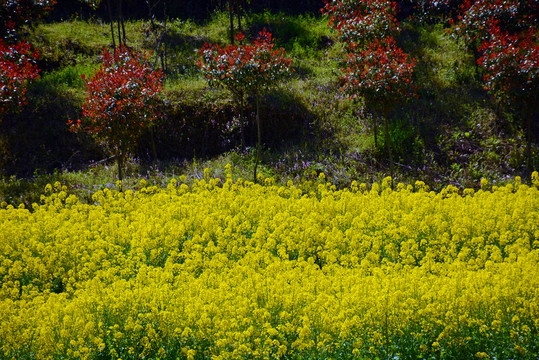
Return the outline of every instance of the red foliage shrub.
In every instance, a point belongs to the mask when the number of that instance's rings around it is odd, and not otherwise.
[[[74,130],[81,130],[91,133],[104,142],[105,146],[117,157],[119,162],[132,150],[143,131],[152,125],[159,116],[158,108],[162,86],[163,75],[161,71],[152,69],[145,54],[133,51],[126,47],[119,47],[113,54],[105,49],[102,55],[103,62],[98,71],[86,80],[86,101],[82,108],[83,114],[83,119],[76,121],[69,121],[68,125]]]
[[[482,55],[478,60],[478,64],[484,69],[484,76],[485,86],[498,100],[509,103],[530,98],[537,98],[539,91],[539,46],[537,42],[537,31],[533,29],[519,35],[511,35],[502,31],[499,26],[493,25],[489,33],[489,40],[483,42],[479,50]]]
[[[240,45],[229,45],[223,48],[216,44],[205,44],[199,52],[201,58],[198,62],[199,67],[211,86],[221,86],[226,88],[231,92],[242,108],[245,95],[249,93],[255,96],[256,102],[256,119],[258,138],[258,143],[253,177],[255,182],[257,181],[257,170],[260,154],[261,134],[259,116],[259,96],[261,91],[274,84],[278,80],[291,72],[290,67],[292,60],[284,57],[284,48],[275,49],[271,34],[264,29],[253,42],[243,45],[244,35],[240,33],[235,36]]]
[[[26,103],[26,84],[30,81],[38,78],[38,69],[34,62],[38,55],[32,48],[30,44],[22,42],[12,45],[5,44],[0,38],[0,121],[3,115],[9,111],[15,111]]]
[[[343,69],[343,91],[352,98],[363,97],[367,103],[381,110],[414,92],[411,85],[412,75],[416,60],[408,58],[410,57],[396,46],[393,37],[382,40],[376,40],[369,44],[362,50],[353,51],[347,55],[347,68]],[[357,46],[354,42],[351,46],[351,50],[356,50]]]
[[[539,18],[539,6],[536,0],[478,0],[474,1],[466,0],[462,2],[461,10],[462,16],[459,16],[459,21],[456,25],[456,29],[460,35],[464,37],[469,42],[473,44],[475,40],[479,40],[479,42],[488,41],[494,26],[499,27],[502,32],[513,35],[527,30],[531,27],[537,27]]]
[[[325,1],[325,6],[321,9],[322,13],[328,15],[330,20],[329,25],[338,31],[342,40],[348,43],[353,42],[357,44],[364,44],[371,41],[392,35],[399,30],[396,18],[396,10],[397,6],[395,2],[386,0],[366,0],[362,1],[354,0],[334,0],[332,1]]]
[[[253,42],[243,45],[244,36],[241,32],[235,36],[240,45],[229,45],[221,48],[218,44],[204,44],[199,53],[201,57],[198,62],[199,67],[211,86],[221,86],[228,89],[238,100],[249,92],[257,94],[264,88],[272,85],[280,78],[290,73],[291,59],[284,57],[284,48],[275,49],[271,34],[264,29]]]

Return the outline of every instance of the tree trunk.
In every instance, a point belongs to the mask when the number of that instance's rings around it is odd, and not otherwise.
[[[240,126],[241,148],[243,148],[246,146],[245,137],[245,132],[244,121],[245,117],[244,104],[244,97],[243,93],[241,93],[240,98]]]
[[[164,72],[167,73],[168,69],[168,65],[167,48],[166,44],[167,28],[167,24],[166,5],[166,1],[164,1],[163,4],[164,29],[163,30],[163,40],[162,61],[162,67]]]
[[[121,13],[121,19],[122,35],[123,38],[122,41],[123,44],[126,45],[126,37],[125,24],[123,16],[123,13]]]
[[[256,156],[254,170],[254,180],[253,180],[256,184],[257,180],[257,169],[259,162],[260,156],[261,136],[261,132],[259,114],[259,95],[257,92],[256,97],[256,119],[257,131],[258,139],[257,143]]]
[[[119,21],[121,25],[122,33],[122,42],[125,46],[126,42],[126,35],[124,21],[123,15],[122,0],[118,0],[119,2]]]
[[[154,28],[154,24],[153,19],[154,21],[153,7],[150,2],[150,0],[147,0],[145,1],[148,7],[148,11],[150,20],[151,27],[153,31]]]
[[[234,42],[234,24],[233,1],[235,0],[230,0],[228,1],[229,5],[228,10],[229,10],[230,28],[230,41],[233,46]]]
[[[377,139],[378,129],[377,118],[375,117],[373,117],[373,122],[374,128],[373,130],[374,134],[375,148],[378,148],[378,137]]]
[[[390,141],[389,130],[389,126],[388,111],[384,109],[384,116],[385,134],[385,138],[386,146],[388,154],[390,168],[391,184],[393,184],[394,176],[394,166],[392,156],[392,151]]]
[[[154,133],[153,126],[150,126],[150,134],[151,140],[152,154],[154,158],[154,160],[157,160],[157,154],[155,142],[154,137]]]
[[[123,158],[121,154],[117,154],[117,159],[118,173],[118,177],[119,181],[122,181],[123,179],[123,173],[122,169],[123,165]]]
[[[240,6],[238,6],[236,11],[238,23],[238,32],[242,32],[241,17],[242,13],[241,15],[241,10]]]
[[[121,24],[119,16],[117,16],[117,25],[118,39],[118,43],[120,47],[124,44],[122,42],[121,29]]]
[[[538,114],[534,111],[536,103],[539,97],[535,96],[536,97],[532,97],[532,100],[525,103],[525,116],[526,120],[525,124],[526,140],[526,175],[527,177],[531,176],[532,171],[537,170],[533,168],[537,165],[532,162],[532,146],[532,139],[533,135],[532,126],[536,119],[533,117]]]
[[[150,0],[146,0],[146,3],[148,7],[148,11],[150,22],[151,27],[152,35],[156,36],[156,26],[154,20],[155,16],[153,10],[154,6],[150,2]],[[154,70],[157,66],[157,62],[160,56],[159,49],[160,43],[160,39],[156,38],[155,53],[156,57],[153,66]],[[162,61],[162,65],[163,65],[163,61]]]
[[[107,5],[109,16],[111,30],[111,34],[113,49],[114,51],[116,48],[115,38],[114,31],[114,22],[112,12],[111,0],[107,0]]]

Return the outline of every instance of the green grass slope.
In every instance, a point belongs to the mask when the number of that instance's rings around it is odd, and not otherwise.
[[[450,183],[463,187],[477,187],[482,176],[501,184],[524,172],[524,138],[516,116],[496,107],[483,88],[480,72],[471,53],[441,26],[404,23],[398,44],[418,60],[414,79],[419,88],[419,97],[404,104],[390,114],[392,143],[397,167],[396,181],[406,181],[421,178],[436,189]],[[326,18],[265,12],[248,15],[243,24],[243,30],[249,38],[264,28],[273,33],[277,46],[284,47],[293,60],[294,76],[263,97],[261,115],[264,146],[262,172],[282,180],[310,177],[312,172],[324,172],[336,186],[347,186],[353,180],[369,182],[378,181],[387,175],[388,169],[383,140],[375,147],[372,129],[368,128],[369,111],[345,98],[340,91],[340,70],[344,61],[344,47],[328,27]],[[79,118],[84,97],[84,82],[80,75],[89,75],[98,67],[101,48],[111,46],[109,25],[103,22],[72,20],[58,23],[41,24],[29,30],[29,39],[41,52],[41,79],[30,87],[28,107],[0,124],[0,167],[4,177],[0,185],[0,200],[11,202],[29,201],[38,195],[30,189],[57,180],[87,189],[115,182],[112,162],[89,137],[68,132],[66,120]],[[166,47],[165,115],[153,130],[157,154],[152,153],[150,133],[142,138],[128,171],[128,176],[154,178],[156,182],[164,182],[173,174],[184,173],[194,177],[204,167],[218,169],[228,162],[233,163],[240,177],[249,177],[256,135],[252,120],[247,129],[247,147],[240,147],[237,109],[228,91],[209,87],[197,68],[198,50],[206,42],[226,44],[228,33],[226,14],[216,13],[204,22],[174,20],[167,22],[164,40]],[[126,24],[128,44],[136,49],[155,51],[157,37],[164,29],[164,24],[129,20]],[[154,55],[157,67],[163,63]]]

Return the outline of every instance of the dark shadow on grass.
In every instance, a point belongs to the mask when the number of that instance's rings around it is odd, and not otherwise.
[[[246,32],[249,37],[255,37],[261,31],[265,29],[271,33],[275,41],[276,46],[282,47],[289,53],[295,45],[304,48],[308,48],[321,50],[333,45],[333,42],[326,36],[322,36],[316,33],[309,25],[309,18],[295,17],[282,13],[277,13],[263,12],[265,13],[255,14],[249,18],[249,24]]]
[[[80,119],[81,113],[81,100],[75,94],[49,84],[45,81],[40,80],[30,86],[27,94],[28,102],[18,114],[10,114],[0,125],[2,129],[3,142],[2,170],[5,175],[15,175],[19,177],[28,177],[37,172],[51,173],[56,169],[77,169],[83,167],[85,163],[91,160],[103,158],[101,153],[91,137],[72,133],[68,130],[67,121]]]

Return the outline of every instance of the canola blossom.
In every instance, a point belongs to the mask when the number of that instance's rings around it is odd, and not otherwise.
[[[46,187],[41,203],[30,209],[8,207],[0,211],[0,359],[431,359],[538,359],[539,350],[539,175],[534,172],[531,186],[516,181],[500,188],[484,183],[482,190],[459,190],[451,185],[436,193],[423,184],[390,186],[390,180],[370,186],[353,182],[350,188],[338,190],[321,175],[318,181],[279,186],[269,177],[257,184],[232,179],[229,172],[226,181],[206,178],[190,185],[172,180],[166,189],[143,185],[139,191],[102,190],[93,195],[94,204],[83,204],[59,184]]]

